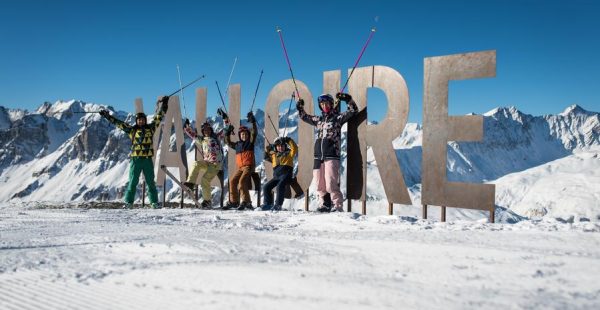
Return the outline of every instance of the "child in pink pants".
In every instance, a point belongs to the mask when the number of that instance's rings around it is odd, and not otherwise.
[[[296,105],[301,119],[305,122],[317,127],[317,138],[315,142],[313,176],[317,186],[317,192],[320,198],[320,206],[317,210],[320,212],[339,212],[343,211],[342,205],[343,201],[343,196],[340,190],[339,185],[340,152],[341,146],[341,126],[358,113],[357,105],[349,94],[345,93],[337,93],[336,97],[338,101],[334,103],[334,98],[328,94],[324,94],[318,97],[319,108],[323,111],[320,116],[310,115],[304,111],[304,103],[303,99],[299,99]],[[347,103],[348,109],[346,112],[340,113],[338,109],[338,104],[340,100]],[[324,203],[324,198],[327,193],[330,193],[333,206],[331,209]]]

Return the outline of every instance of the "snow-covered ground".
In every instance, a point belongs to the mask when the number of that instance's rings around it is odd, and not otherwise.
[[[487,309],[491,308],[600,309],[600,222],[577,221],[567,223],[544,217],[541,221],[523,220],[513,224],[491,224],[480,221],[459,221],[443,223],[398,216],[361,216],[355,213],[320,214],[300,212],[278,212],[201,211],[192,209],[130,210],[68,208],[58,209],[39,209],[37,204],[19,205],[0,205],[0,309],[360,309]]]

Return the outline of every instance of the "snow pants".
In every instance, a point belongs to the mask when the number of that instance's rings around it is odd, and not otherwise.
[[[239,203],[241,192],[241,198],[242,202],[247,203],[251,203],[251,198],[249,192],[250,187],[251,183],[251,175],[254,170],[254,166],[244,166],[239,168],[231,179],[229,183],[229,201],[232,203]]]
[[[343,197],[339,187],[339,173],[340,161],[336,159],[327,159],[320,163],[319,168],[313,170],[313,180],[315,180],[320,204],[321,205],[325,204],[324,198],[327,193],[330,193],[331,198],[334,208],[342,209]]]
[[[129,180],[124,199],[126,203],[131,204],[134,202],[135,196],[140,174],[143,173],[147,188],[150,203],[158,203],[158,196],[156,187],[153,162],[151,157],[133,157],[130,159],[129,174]]]
[[[186,182],[188,182],[196,184],[196,181],[200,172],[204,172],[203,173],[200,184],[202,191],[202,196],[203,200],[207,201],[211,201],[212,197],[211,196],[212,189],[210,184],[213,178],[217,175],[221,168],[221,165],[218,163],[211,163],[204,161],[195,161]]]
[[[273,205],[273,196],[272,191],[275,186],[276,188],[277,196],[276,200],[275,205],[280,206],[283,204],[285,194],[286,186],[291,182],[293,175],[293,167],[285,165],[280,165],[274,168],[273,174],[273,178],[269,181],[263,186],[264,204],[267,205]]]

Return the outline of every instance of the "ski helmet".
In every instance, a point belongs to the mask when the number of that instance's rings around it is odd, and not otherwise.
[[[136,112],[135,120],[136,118],[136,123],[138,119],[142,119],[147,120],[147,117],[145,113],[141,112],[137,113]]]
[[[279,137],[274,140],[273,144],[275,147],[279,145],[285,146],[283,147],[287,149],[287,144],[283,141],[286,140],[282,137]]]
[[[329,94],[321,94],[318,98],[318,105],[320,110],[323,111],[321,104],[323,102],[329,102],[332,106],[332,108],[336,108],[333,106],[335,105],[333,97]]]
[[[279,137],[275,139],[273,143],[275,145],[283,145],[285,144],[284,141],[283,137]]]
[[[250,135],[250,131],[249,131],[248,127],[244,126],[240,126],[238,130],[238,137],[241,141],[241,134],[242,132],[246,132],[249,136]]]
[[[211,125],[207,120],[206,122],[204,122],[201,126],[201,131],[203,134],[205,129],[209,129],[210,130],[210,134],[214,133],[213,132],[213,129]]]

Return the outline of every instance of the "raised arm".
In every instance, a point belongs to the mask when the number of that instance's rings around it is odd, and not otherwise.
[[[247,115],[247,120],[252,124],[252,128],[250,132],[250,141],[253,145],[255,143],[257,136],[258,131],[255,117],[254,116],[252,111],[250,111]]]
[[[298,147],[294,140],[290,138],[286,138],[288,139],[287,143],[290,149],[290,155],[292,158],[295,157],[298,151]]]
[[[347,102],[348,110],[340,114],[338,117],[340,120],[341,124],[343,124],[353,117],[358,113],[358,108],[355,102],[349,94],[345,93],[340,93],[336,94],[336,96],[339,100]]]
[[[296,107],[299,113],[299,118],[305,122],[315,126],[318,124],[319,118],[318,116],[311,115],[306,113],[304,109],[304,100],[300,98],[296,104]]]
[[[235,149],[236,145],[236,144],[232,142],[230,137],[233,132],[234,128],[233,125],[228,125],[230,126],[225,127],[224,132],[225,138],[224,138],[226,145],[228,145],[230,148]]]
[[[270,155],[273,151],[273,145],[271,144],[266,144],[264,150],[265,154],[269,154]]]
[[[157,105],[160,103],[160,108],[155,115],[153,119],[152,124],[154,128],[158,128],[168,108],[168,103],[169,97],[167,96],[163,96],[162,98],[158,100]]]
[[[193,130],[191,126],[185,126],[184,129],[184,131],[189,138],[193,140],[197,137],[197,135],[195,131]]]
[[[101,109],[99,113],[99,114],[113,124],[118,128],[122,130],[126,133],[129,134],[133,127],[109,114],[109,110]]]

